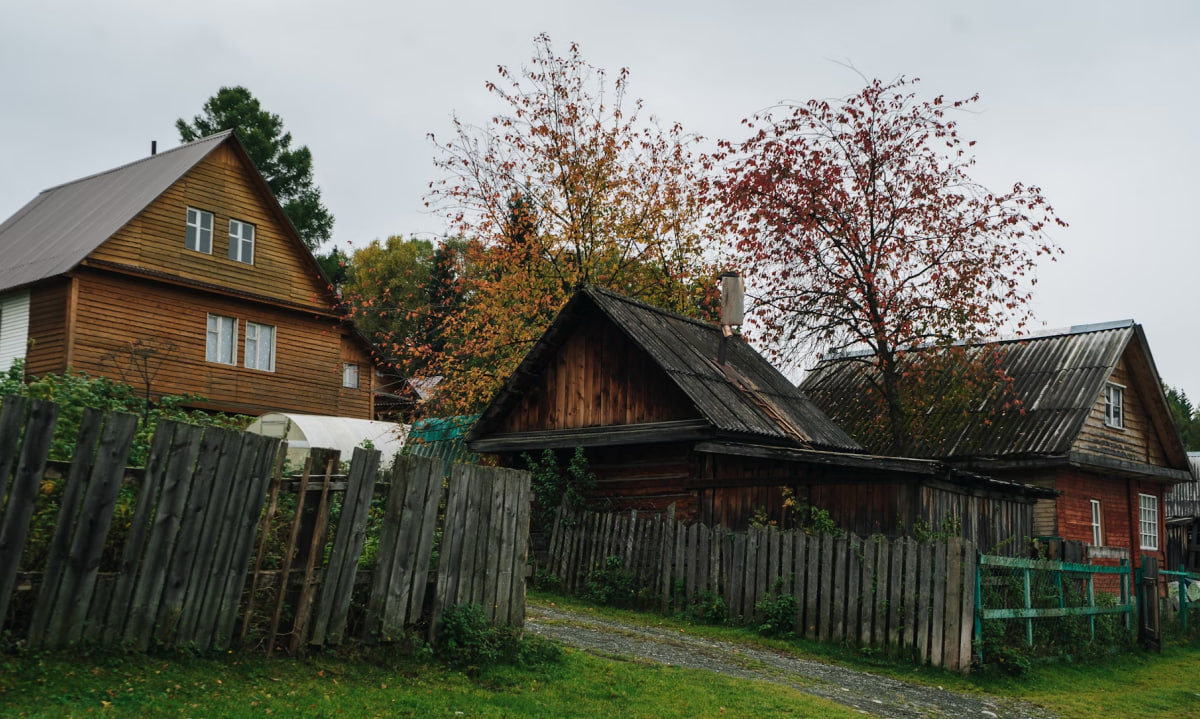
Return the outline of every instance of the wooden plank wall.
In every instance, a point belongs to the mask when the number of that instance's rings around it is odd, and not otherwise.
[[[673,508],[664,513],[560,513],[553,530],[548,565],[569,593],[580,593],[591,571],[617,566],[635,575],[646,593],[659,598],[663,608],[681,607],[706,592],[722,597],[732,619],[749,622],[761,619],[760,602],[779,593],[794,595],[796,602],[795,632],[816,641],[845,642],[956,671],[969,672],[974,615],[976,549],[973,542],[956,537],[943,541],[918,542],[905,538],[818,535],[751,528],[744,532],[731,532],[724,527],[676,522]]]
[[[0,629],[36,648],[58,648],[87,642],[140,650],[155,646],[223,649],[239,642],[294,653],[347,640],[355,585],[371,586],[365,620],[359,621],[367,640],[398,638],[416,631],[432,638],[430,629],[446,605],[469,602],[481,604],[497,624],[523,625],[530,493],[529,473],[456,464],[444,505],[442,461],[402,455],[393,464],[374,570],[359,567],[377,482],[379,451],[356,449],[347,477],[338,474],[338,453],[314,449],[293,489],[284,487],[280,440],[235,431],[165,422],[157,426],[116,572],[99,573],[136,424],[136,417],[87,411],[58,501],[55,529],[42,566],[21,568],[31,516],[43,506],[42,480],[57,412],[54,404],[7,396],[0,407],[0,498],[8,497],[0,513]],[[264,550],[280,535],[273,533],[283,491],[297,492],[294,510],[281,528],[286,538],[279,568],[264,569]],[[442,545],[434,562],[435,536],[440,532]],[[257,532],[259,552],[250,570]],[[9,608],[18,594],[21,607]]]

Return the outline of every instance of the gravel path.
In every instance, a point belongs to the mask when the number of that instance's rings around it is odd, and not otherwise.
[[[585,650],[604,654],[639,657],[664,664],[712,671],[737,677],[775,682],[855,708],[870,715],[908,719],[922,717],[988,717],[1049,719],[1055,715],[1042,708],[1013,700],[981,694],[966,694],[910,683],[809,660],[800,659],[772,650],[696,637],[680,631],[626,624],[552,607],[532,606],[527,608],[526,630]]]

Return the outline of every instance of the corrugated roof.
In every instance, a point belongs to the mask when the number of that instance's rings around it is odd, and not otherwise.
[[[0,291],[25,285],[66,272],[74,267],[230,136],[233,131],[225,131],[117,168],[45,190],[0,225]]]
[[[689,398],[701,415],[718,431],[767,439],[790,446],[857,451],[860,447],[768,362],[739,337],[730,337],[725,365],[716,362],[722,333],[720,327],[689,318],[592,286],[576,293],[486,410],[467,441],[484,437],[527,388],[519,384],[538,374],[542,366],[579,321],[584,305],[595,306],[637,346],[643,350]]]
[[[986,343],[1001,352],[1002,367],[1013,382],[1013,394],[1021,401],[1024,412],[1001,412],[998,406],[981,406],[964,423],[961,417],[946,423],[958,428],[941,439],[910,451],[914,456],[947,458],[962,457],[992,457],[1064,454],[1069,451],[1124,351],[1135,337],[1140,339],[1141,329],[1130,320],[1076,327],[1061,332]],[[834,357],[821,363],[801,384],[801,388],[838,423],[845,427],[867,427],[870,414],[878,414],[878,405],[865,397],[863,373],[873,371],[861,358]],[[879,448],[888,445],[881,426],[877,435],[857,437],[868,447]]]

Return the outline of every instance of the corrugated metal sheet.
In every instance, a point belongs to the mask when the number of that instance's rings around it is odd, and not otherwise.
[[[762,438],[792,446],[857,451],[861,447],[827,417],[789,381],[738,336],[729,339],[725,366],[717,362],[721,336],[721,327],[691,319],[599,288],[588,288],[576,293],[484,414],[484,420],[470,439],[481,437],[522,391],[514,385],[517,377],[536,375],[540,366],[577,323],[584,302],[595,306],[668,375],[716,430]]]
[[[28,284],[69,271],[129,221],[233,133],[225,131],[121,167],[45,190],[0,225],[0,291]]]
[[[983,457],[1065,454],[1071,447],[1127,345],[1135,337],[1136,325],[1130,320],[1114,323],[1072,328],[1062,333],[989,343],[1002,354],[1002,367],[1013,382],[1013,394],[1022,401],[1024,412],[1002,412],[998,406],[980,406],[964,424],[960,417],[946,422],[959,428],[942,440],[910,451],[913,456],[946,458],[974,456]],[[805,378],[800,388],[835,421],[846,427],[866,426],[871,416],[878,413],[878,405],[867,398],[865,373],[872,371],[871,366],[860,357],[827,359]],[[865,446],[879,450],[888,444],[881,428],[877,436],[857,437]]]
[[[445,461],[448,470],[449,465],[456,462],[469,463],[477,463],[479,455],[466,449],[465,440],[468,432],[480,415],[466,415],[445,418],[429,418],[416,421],[411,427],[405,447],[405,453],[424,457],[439,458]]]

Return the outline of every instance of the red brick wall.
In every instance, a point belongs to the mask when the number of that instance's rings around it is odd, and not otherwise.
[[[1103,537],[1104,546],[1129,548],[1132,558],[1145,554],[1165,559],[1165,509],[1163,485],[1151,482],[1111,477],[1075,469],[1059,471],[1054,487],[1063,494],[1057,499],[1057,515],[1059,535],[1066,539],[1092,543],[1091,507],[1090,500],[1097,499],[1101,502]],[[1138,530],[1138,494],[1154,495],[1158,501],[1158,521],[1159,535],[1157,551],[1142,550]]]

